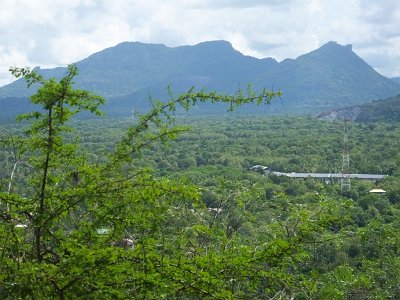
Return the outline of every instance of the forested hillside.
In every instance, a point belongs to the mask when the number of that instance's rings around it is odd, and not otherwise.
[[[330,122],[298,117],[173,117],[177,106],[189,108],[200,101],[222,102],[230,110],[250,102],[268,103],[278,95],[264,91],[261,95],[241,93],[231,96],[192,91],[166,103],[156,102],[150,112],[132,119],[69,119],[80,110],[97,111],[103,99],[85,91],[70,89],[76,70],[70,66],[69,73],[59,82],[49,82],[37,74],[18,69],[16,73],[44,85],[32,100],[46,111],[25,116],[23,124],[2,126],[0,207],[2,211],[0,226],[0,296],[4,299],[32,298],[47,299],[296,299],[399,299],[398,279],[400,275],[400,239],[397,231],[400,224],[400,144],[400,123],[350,123],[348,133],[351,171],[391,175],[380,182],[352,181],[351,192],[341,193],[339,184],[329,184],[313,179],[298,180],[282,177],[266,177],[249,169],[255,164],[264,164],[277,171],[338,172],[341,167],[343,147],[343,122]],[[385,189],[385,195],[369,193],[373,188]]]
[[[322,113],[318,114],[317,117],[323,119],[338,120],[346,118],[349,118],[354,121],[359,122],[400,122],[400,95],[396,96],[388,99],[378,100],[372,102],[357,106],[346,107],[335,110]]]

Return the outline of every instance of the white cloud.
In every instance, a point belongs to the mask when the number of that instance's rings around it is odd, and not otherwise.
[[[0,77],[2,80],[4,84],[6,84],[11,83],[13,78],[11,76],[9,72],[9,67],[20,66],[28,66],[29,64],[29,60],[25,53],[15,48],[10,47],[12,48],[5,49],[4,47],[0,47],[0,60],[1,62],[5,61],[16,62],[16,64],[12,64],[0,69]]]
[[[387,76],[400,76],[399,42],[400,36],[400,0],[382,0],[378,2],[370,0],[292,0],[288,1],[240,0],[55,0],[0,0],[0,85],[9,83],[8,67],[12,65],[27,66],[39,65],[43,67],[69,64],[82,59],[93,53],[125,41],[136,41],[156,43],[163,43],[169,46],[192,44],[208,40],[222,39],[230,41],[236,49],[248,55],[260,57],[275,57],[278,61],[288,57],[293,58],[313,50],[332,39],[342,44],[353,44],[353,49],[369,63]]]

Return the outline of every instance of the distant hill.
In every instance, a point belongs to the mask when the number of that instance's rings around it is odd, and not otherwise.
[[[378,100],[368,103],[357,106],[346,107],[318,114],[317,117],[321,119],[335,120],[340,119],[347,118],[353,121],[360,122],[400,122],[400,95],[383,100]]]
[[[379,74],[352,51],[351,45],[343,46],[331,41],[318,49],[294,59],[287,59],[279,63],[271,58],[259,59],[244,55],[234,49],[231,44],[225,41],[214,41],[197,44],[193,46],[169,47],[159,44],[145,44],[137,42],[125,42],[94,54],[76,64],[80,73],[76,80],[76,87],[91,90],[107,98],[105,111],[111,114],[129,115],[132,109],[140,110],[148,106],[148,95],[163,99],[167,98],[166,87],[170,86],[175,94],[183,93],[193,86],[199,89],[205,88],[222,92],[233,92],[240,88],[245,88],[250,82],[257,91],[263,88],[283,91],[283,97],[265,110],[282,113],[282,112],[311,113],[346,105],[354,105],[381,98],[386,98],[400,93],[400,84]],[[15,113],[25,107],[24,99],[35,90],[28,91],[23,81],[19,80],[6,86],[0,88],[0,102],[1,108],[0,117]],[[38,71],[45,76],[59,78],[65,71],[65,67]],[[224,111],[215,106],[202,105],[193,111],[200,113],[219,113]],[[250,112],[261,111],[251,107],[244,110]]]

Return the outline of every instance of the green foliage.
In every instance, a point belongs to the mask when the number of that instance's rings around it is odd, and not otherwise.
[[[359,106],[360,112],[357,118],[357,122],[398,122],[400,119],[400,113],[399,115],[400,107],[400,95],[390,98],[389,99],[373,101],[373,102]]]
[[[174,126],[173,112],[178,104],[186,109],[200,101],[223,102],[231,109],[249,102],[269,102],[276,94],[265,91],[260,95],[239,93],[232,96],[192,91],[165,103],[154,101],[152,110],[137,121],[102,162],[88,160],[86,152],[79,150],[74,138],[71,142],[66,138],[71,130],[67,123],[72,116],[82,110],[98,113],[98,106],[103,103],[103,99],[85,91],[71,89],[72,80],[77,73],[75,66],[70,66],[67,75],[58,82],[53,79],[46,80],[35,72],[23,69],[12,69],[14,76],[24,76],[29,84],[38,83],[43,85],[30,100],[42,109],[19,118],[32,122],[23,135],[4,140],[5,150],[12,146],[14,165],[23,164],[29,170],[21,183],[10,177],[8,188],[1,192],[2,219],[0,232],[1,244],[1,294],[2,298],[99,298],[122,298],[155,299],[177,297],[225,299],[246,297],[259,291],[261,282],[274,274],[269,272],[254,276],[252,270],[260,261],[273,262],[279,270],[280,260],[274,262],[277,255],[283,257],[292,256],[290,242],[272,242],[255,253],[253,248],[242,248],[240,241],[231,233],[240,229],[241,216],[229,217],[229,221],[218,226],[211,226],[213,219],[195,220],[190,215],[204,209],[198,199],[198,189],[190,184],[163,178],[154,178],[148,168],[138,166],[135,162],[149,146],[156,142],[167,143],[187,128]],[[271,293],[278,287],[282,288],[291,277],[284,276],[281,283],[270,282]],[[244,207],[240,204],[239,211]]]
[[[29,83],[42,85],[32,99],[41,109],[20,118],[21,125],[3,127],[0,157],[1,188],[0,193],[0,299],[325,299],[398,299],[398,291],[400,241],[396,232],[400,222],[400,208],[397,197],[399,181],[398,124],[352,125],[350,131],[351,166],[355,172],[384,172],[389,169],[392,175],[378,184],[389,192],[385,195],[372,195],[368,192],[376,184],[353,181],[351,193],[342,197],[338,184],[328,185],[315,179],[298,180],[281,177],[266,177],[247,169],[256,164],[262,164],[278,171],[297,171],[332,172],[340,169],[342,123],[327,123],[308,118],[183,118],[174,116],[178,109],[187,109],[205,101],[225,104],[229,111],[249,102],[268,103],[279,94],[266,91],[256,95],[250,90],[232,95],[222,95],[212,92],[191,90],[164,103],[153,98],[151,111],[132,120],[101,119],[93,120],[70,119],[81,110],[99,113],[98,108],[105,100],[88,92],[71,89],[76,70],[72,65],[64,78],[48,80],[29,70],[13,69],[14,76],[25,76]]]

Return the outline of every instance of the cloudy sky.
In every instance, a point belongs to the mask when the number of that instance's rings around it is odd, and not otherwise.
[[[190,45],[209,40],[223,39],[231,42],[234,48],[247,55],[258,57],[272,57],[280,61],[285,58],[295,58],[300,55],[313,50],[332,40],[342,44],[353,44],[353,50],[380,73],[389,77],[400,76],[400,0],[394,0],[0,0],[0,86],[13,81],[8,71],[10,66],[37,66],[46,67],[63,66],[80,60],[96,52],[124,41],[137,41],[149,43],[161,43],[169,46]]]

